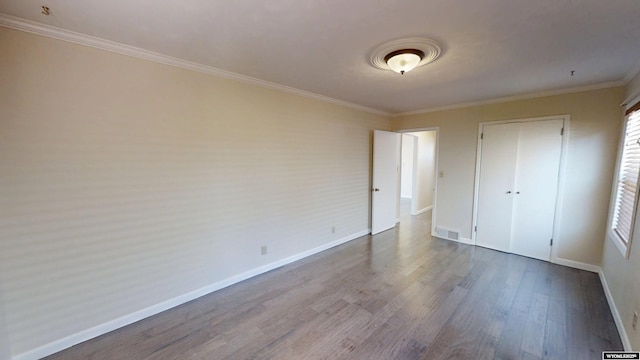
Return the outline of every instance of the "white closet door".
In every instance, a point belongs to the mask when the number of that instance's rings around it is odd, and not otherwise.
[[[511,252],[530,257],[548,261],[550,257],[550,239],[552,238],[555,214],[562,140],[561,132],[563,125],[563,120],[538,121],[521,123],[517,154],[515,184],[514,188],[515,192],[513,210]]]
[[[490,125],[483,126],[482,154],[480,169],[480,175],[478,199],[476,242],[477,245],[507,252],[510,252],[511,226],[511,221],[513,206],[513,190],[518,142],[519,122],[510,124]]]

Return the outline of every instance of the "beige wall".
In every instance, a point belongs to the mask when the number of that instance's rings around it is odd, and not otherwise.
[[[418,155],[416,176],[416,194],[413,195],[416,197],[416,212],[423,211],[433,205],[433,192],[435,176],[436,150],[436,131],[422,131],[418,132],[408,133],[418,137]]]
[[[369,227],[371,130],[391,128],[388,118],[323,102],[8,29],[0,27],[0,107],[2,114],[0,121],[0,279],[3,286],[7,324],[13,354],[21,354],[119,318],[298,254],[366,232]],[[268,245],[268,255],[260,255],[260,246]]]
[[[624,97],[624,87],[615,88],[484,105],[393,118],[393,128],[397,130],[430,127],[440,127],[438,168],[444,175],[438,182],[436,226],[460,231],[463,238],[471,239],[472,215],[477,139],[479,122],[484,122],[567,114],[571,117],[565,182],[562,186],[564,200],[561,210],[560,238],[556,240],[557,256],[562,259],[595,265],[600,264],[607,211],[619,130],[621,109],[619,105]]]
[[[401,166],[401,197],[408,198],[413,198],[413,175],[414,149],[415,145],[414,143],[415,137],[407,134],[403,134],[402,137]]]
[[[632,329],[631,323],[634,311],[640,313],[640,213],[636,213],[634,233],[628,259],[624,258],[608,235],[605,241],[602,262],[603,273],[617,309],[632,347],[636,350],[640,349],[640,332]],[[640,93],[640,73],[630,83],[627,89],[627,97],[633,97]],[[619,123],[623,123],[623,117],[620,115]],[[618,135],[622,135],[621,129]]]
[[[0,360],[6,351],[2,329],[5,324],[14,356],[226,279],[368,229],[371,129],[391,129],[387,118],[271,90],[11,30],[0,28],[0,111],[0,288],[4,289],[4,315],[0,307]],[[440,127],[440,168],[445,174],[439,185],[437,225],[462,231],[462,237],[470,237],[476,142],[478,122],[564,114],[571,115],[568,162],[558,255],[565,259],[599,265],[620,122],[619,104],[625,96],[623,88],[615,88],[400,117],[393,120],[394,129]],[[627,263],[621,260],[607,241],[602,263],[624,320],[629,327],[629,313],[638,308],[638,246]],[[260,245],[269,245],[269,254],[260,256]],[[636,349],[640,344],[636,335],[632,340]]]

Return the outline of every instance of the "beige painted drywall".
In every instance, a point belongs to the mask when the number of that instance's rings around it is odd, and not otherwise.
[[[463,238],[471,239],[474,184],[478,128],[480,122],[497,121],[567,114],[571,116],[565,181],[562,185],[564,200],[561,210],[560,238],[556,239],[557,257],[564,259],[594,265],[600,264],[609,198],[609,190],[611,186],[620,122],[620,105],[625,93],[624,87],[613,88],[468,107],[450,110],[396,117],[392,121],[395,130],[435,127],[440,127],[438,168],[444,175],[438,182],[436,226],[460,231]]]
[[[407,133],[417,137],[418,139],[416,179],[417,183],[415,188],[416,190],[416,212],[423,212],[433,205],[433,194],[435,177],[436,135],[436,131],[421,131],[417,132]]]
[[[631,244],[629,258],[625,259],[620,252],[611,239],[609,234],[605,239],[602,261],[602,267],[604,276],[623,324],[626,333],[633,349],[640,350],[640,329],[634,330],[631,325],[634,311],[640,313],[640,213],[636,213],[634,233]],[[638,74],[630,84],[627,89],[627,97],[635,96],[640,90],[640,74]],[[622,126],[624,116],[620,116],[619,122]],[[622,129],[618,134],[622,137]]]
[[[372,129],[390,130],[390,118],[272,90],[0,27],[0,110],[0,265],[0,281],[4,288],[5,312],[12,352],[15,356],[248,271],[363,232],[369,229]],[[268,255],[261,255],[261,245],[268,245]]]
[[[401,166],[401,197],[406,198],[413,198],[413,172],[414,150],[414,142],[416,139],[413,135],[403,134],[402,137]]]

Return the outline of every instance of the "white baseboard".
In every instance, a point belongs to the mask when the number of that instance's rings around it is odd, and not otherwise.
[[[608,303],[612,313],[619,334],[625,351],[632,351],[631,343],[625,329],[622,319],[616,306],[614,301],[613,296],[609,288],[606,278],[602,269],[601,268],[598,272],[605,294]]]
[[[616,306],[604,274],[601,267],[594,265],[570,260],[561,258],[555,258],[550,261],[556,264],[592,272],[599,274],[600,279],[605,293],[606,298],[610,308],[619,334],[625,351],[632,351],[631,344],[623,324],[622,319]],[[431,232],[432,237],[473,245],[471,239],[461,238],[458,240],[451,239],[439,236],[435,232]]]
[[[474,244],[471,239],[467,238],[462,238],[462,237],[457,240],[452,240],[465,244],[470,245],[474,245]]]
[[[419,210],[414,214],[412,215],[419,215],[421,214],[429,211],[432,210],[432,206],[429,206],[424,208],[420,210]]]
[[[336,240],[306,251],[242,273],[193,291],[110,321],[55,341],[26,352],[14,356],[12,360],[36,360],[53,354],[83,342],[167,310],[242,281],[267,272],[347,242],[368,234],[372,231],[367,229]]]
[[[590,264],[559,258],[555,258],[550,262],[557,264],[596,273],[599,275],[606,298],[613,317],[625,351],[633,351],[621,317],[615,303],[602,268],[598,266]]]
[[[600,267],[595,265],[579,262],[562,258],[552,258],[550,262],[556,264],[574,268],[591,272],[598,273],[602,270]]]
[[[435,232],[431,231],[431,236],[437,238],[452,241],[461,243],[469,245],[474,245],[471,239],[467,238],[464,238],[460,237],[459,239],[455,239],[446,237],[440,236]]]

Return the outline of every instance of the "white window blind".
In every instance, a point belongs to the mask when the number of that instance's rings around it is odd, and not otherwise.
[[[640,171],[640,111],[636,110],[628,114],[626,123],[622,153],[620,161],[616,194],[616,200],[612,225],[615,232],[627,247],[632,235],[632,230],[636,209],[636,205],[638,186],[638,179]]]

